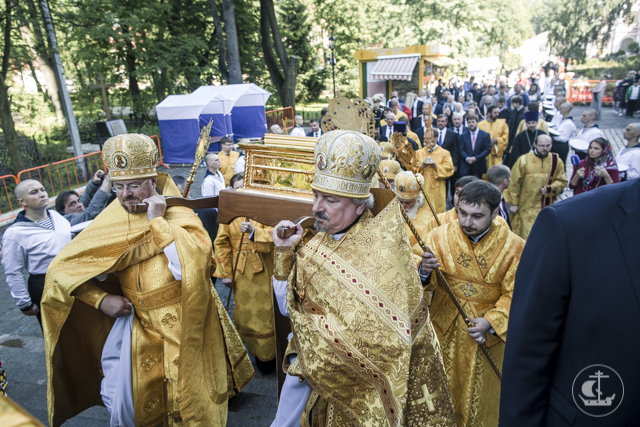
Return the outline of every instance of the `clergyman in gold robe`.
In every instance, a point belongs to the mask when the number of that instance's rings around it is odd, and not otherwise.
[[[370,184],[379,162],[379,148],[372,138],[355,131],[335,130],[322,135],[315,148],[314,202],[313,208],[318,234],[310,240],[301,243],[303,229],[289,221],[282,221],[275,227],[296,227],[296,234],[286,239],[274,237],[275,249],[274,288],[280,311],[290,317],[293,333],[285,358],[286,376],[273,426],[450,426],[454,424],[452,405],[439,347],[429,316],[428,304],[410,249],[398,203],[395,198],[374,215]]]
[[[446,212],[446,201],[447,193],[446,186],[447,179],[454,174],[454,166],[450,152],[437,144],[438,133],[438,129],[433,129],[434,139],[429,145],[416,151],[416,155],[420,164],[419,168],[424,180],[424,187],[429,198],[437,214]]]
[[[546,206],[553,204],[567,185],[567,181],[564,163],[556,153],[551,153],[552,141],[550,136],[542,134],[538,136],[534,144],[534,150],[519,157],[511,170],[512,174],[509,188],[505,190],[504,195],[505,201],[510,204],[512,230],[521,237],[526,240],[540,211]]]
[[[434,218],[432,211],[426,202],[420,187],[424,184],[423,176],[418,174],[414,175],[411,171],[401,171],[395,178],[395,191],[398,199],[404,208],[418,233],[423,240],[431,229],[427,228]],[[411,248],[417,243],[417,239],[412,233],[407,223],[406,225]]]
[[[234,302],[233,317],[237,329],[250,354],[255,355],[257,368],[263,373],[268,373],[275,368],[274,360],[276,355],[273,302],[271,280],[273,269],[273,241],[271,235],[272,229],[252,220],[247,221],[243,218],[237,218],[229,225],[221,224],[214,243],[216,267],[214,276],[222,279],[225,286],[234,286]],[[233,264],[236,268],[234,277]]]
[[[42,302],[42,312],[48,380],[48,410],[50,426],[58,426],[88,407],[105,404],[111,415],[111,425],[134,426],[166,426],[178,425],[225,426],[227,418],[227,400],[253,377],[253,369],[238,335],[211,284],[212,248],[210,238],[191,209],[176,206],[167,208],[164,196],[180,196],[169,175],[156,173],[158,151],[151,139],[144,135],[126,134],[111,138],[104,143],[103,156],[109,169],[118,200],[110,204],[93,222],[56,256],[48,269]],[[143,202],[148,204],[147,213],[132,213],[132,205]]]
[[[502,364],[505,344],[507,336],[509,313],[514,286],[515,275],[525,242],[510,230],[506,222],[497,219],[501,197],[500,191],[488,182],[478,180],[467,184],[459,193],[458,220],[434,229],[427,237],[426,244],[433,253],[425,252],[420,267],[420,275],[430,275],[431,282],[427,290],[434,290],[431,307],[432,319],[440,343],[454,405],[456,422],[459,427],[484,426],[498,426],[499,409],[500,380],[477,344],[486,344],[489,352],[499,368]],[[462,308],[475,326],[469,328],[456,308],[450,296],[441,286],[433,269],[438,266]]]

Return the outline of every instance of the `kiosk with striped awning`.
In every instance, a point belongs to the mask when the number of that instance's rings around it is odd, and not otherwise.
[[[398,90],[402,95],[409,91],[418,93],[434,74],[439,75],[444,67],[457,66],[457,61],[447,56],[451,47],[447,45],[440,45],[434,46],[421,45],[406,47],[355,51],[355,57],[359,62],[360,88],[360,95],[363,99],[378,93],[384,93],[388,99],[392,90]]]

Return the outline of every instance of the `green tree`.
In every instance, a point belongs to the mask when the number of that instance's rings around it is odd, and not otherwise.
[[[632,0],[601,0],[596,5],[593,1],[585,0],[540,0],[536,6],[537,14],[536,20],[540,25],[542,31],[549,31],[549,42],[554,53],[565,59],[566,65],[573,61],[582,62],[586,57],[586,50],[588,45],[593,43],[600,47],[605,46],[609,40],[612,28],[617,18],[629,18],[631,13]]]

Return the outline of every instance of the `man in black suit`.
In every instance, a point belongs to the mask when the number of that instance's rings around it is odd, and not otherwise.
[[[500,416],[500,425],[505,427],[554,426],[636,426],[640,404],[640,372],[637,321],[640,316],[640,263],[637,256],[640,231],[640,179],[627,182],[602,187],[543,209],[537,218],[526,245],[516,277],[503,370]]]
[[[437,127],[439,131],[439,135],[437,141],[438,145],[447,150],[451,155],[455,172],[457,172],[460,159],[460,152],[458,136],[450,129],[447,128],[448,120],[444,114],[437,116]]]
[[[307,137],[314,137],[318,138],[322,135],[322,131],[320,127],[319,121],[316,119],[311,119],[309,123],[310,123],[311,131],[306,134]]]
[[[468,131],[462,135],[462,139],[460,142],[460,164],[459,168],[460,176],[474,175],[479,178],[487,171],[486,164],[486,157],[491,153],[491,138],[489,134],[477,128],[478,118],[475,114],[467,116]]]
[[[413,127],[416,121],[416,119],[419,115],[423,113],[423,107],[424,103],[420,98],[416,97],[416,98],[413,102],[413,106],[410,106],[412,113],[411,127],[413,130]]]
[[[458,137],[459,142],[461,139],[462,134],[467,131],[468,127],[464,126],[464,118],[462,114],[457,112],[455,112],[452,116],[453,127],[451,129]]]
[[[498,118],[501,119],[505,119],[508,123],[508,121],[510,114],[510,109],[506,107],[506,102],[505,98],[501,97],[498,100],[497,105],[499,109],[499,114]]]
[[[381,126],[379,136],[379,141],[389,141],[390,136],[394,133],[395,115],[393,112],[390,111],[385,113],[385,124]]]

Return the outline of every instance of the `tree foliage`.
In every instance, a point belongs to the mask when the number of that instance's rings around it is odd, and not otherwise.
[[[536,9],[538,15],[534,18],[542,31],[549,31],[549,41],[553,52],[564,59],[567,64],[571,61],[583,62],[587,55],[587,46],[592,43],[600,47],[604,47],[610,39],[613,25],[618,18],[628,19],[631,14],[632,0],[600,0],[597,4],[589,0],[539,0]]]

